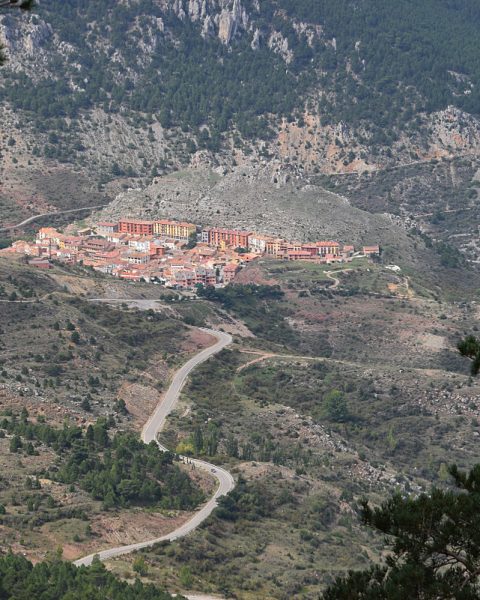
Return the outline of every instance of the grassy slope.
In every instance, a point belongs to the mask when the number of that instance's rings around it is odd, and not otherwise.
[[[444,463],[473,464],[477,459],[475,439],[479,435],[480,387],[468,377],[468,364],[458,359],[453,344],[477,321],[474,305],[456,306],[406,294],[407,290],[398,288],[395,295],[386,287],[396,280],[379,265],[367,264],[342,276],[338,292],[325,291],[324,268],[268,262],[254,265],[243,272],[240,279],[281,283],[287,294],[283,301],[270,308],[286,315],[295,337],[286,336],[284,345],[264,339],[237,340],[236,350],[226,352],[196,371],[184,395],[184,403],[170,421],[164,439],[171,445],[188,442],[197,427],[208,437],[208,422],[217,424],[221,442],[212,462],[224,463],[247,480],[236,501],[241,516],[233,522],[216,513],[207,526],[186,540],[147,554],[152,579],[161,576],[179,584],[178,574],[182,566],[188,570],[186,580],[193,589],[232,592],[239,598],[317,598],[319,590],[337,571],[361,567],[381,553],[381,543],[360,527],[355,511],[357,499],[367,494],[373,501],[391,492],[395,486],[408,490],[427,488],[433,482],[443,486]],[[274,352],[321,356],[320,360],[272,359],[239,370],[242,365],[258,357],[237,351],[242,348],[266,348]],[[329,415],[325,397],[333,390],[340,390],[346,398],[347,416],[339,423]],[[120,573],[130,561],[124,558],[110,565]],[[238,458],[232,455],[232,443],[238,447]],[[243,510],[253,502],[254,510]]]
[[[78,294],[82,289],[96,295],[102,293],[103,279],[58,267],[48,273],[30,268],[17,258],[0,258],[0,301],[9,298],[14,291],[19,299],[34,300],[27,303],[0,302],[0,412],[18,414],[25,406],[33,419],[43,415],[49,424],[61,427],[64,421],[84,426],[102,416],[113,415],[119,429],[134,429],[144,420],[157,401],[170,369],[183,362],[194,347],[189,340],[188,330],[178,321],[165,316],[89,303]],[[27,489],[25,482],[56,460],[53,451],[34,442],[38,455],[28,456],[24,450],[17,454],[9,453],[9,438],[0,440],[0,458],[2,474],[0,482],[0,503],[7,508],[7,518],[1,528],[4,544],[35,558],[42,558],[48,548],[62,546],[68,559],[120,541],[148,537],[150,531],[162,533],[174,528],[184,517],[180,512],[148,516],[140,510],[116,510],[104,514],[101,504],[77,488],[43,481],[40,491]],[[131,414],[123,415],[118,411],[116,402],[119,397],[126,399]],[[40,498],[39,506],[29,511],[27,500],[33,496]],[[127,293],[130,289],[117,284],[117,293]],[[69,293],[63,284],[78,291],[76,295]],[[80,342],[71,341],[74,333],[79,333]]]

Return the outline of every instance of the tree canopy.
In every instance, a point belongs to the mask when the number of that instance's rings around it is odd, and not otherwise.
[[[132,433],[118,433],[111,438],[108,432],[108,421],[100,419],[84,431],[78,427],[65,425],[62,429],[54,428],[45,423],[33,423],[23,414],[19,420],[15,415],[0,421],[0,429],[12,435],[10,447],[11,452],[18,453],[28,448],[29,442],[41,443],[57,451],[59,459],[56,464],[52,464],[48,472],[48,478],[67,484],[76,484],[97,499],[102,501],[105,509],[123,506],[158,506],[171,509],[194,509],[203,499],[202,492],[174,461],[174,454],[167,452],[162,452],[154,442],[146,445]]]
[[[469,335],[463,340],[458,344],[458,349],[461,355],[472,359],[471,371],[472,375],[477,375],[480,370],[480,343],[478,339],[473,335]]]
[[[444,490],[434,488],[431,493],[405,497],[398,493],[377,508],[371,508],[367,502],[363,502],[361,512],[363,523],[386,535],[391,551],[384,564],[374,566],[364,571],[352,572],[346,577],[338,579],[323,595],[323,600],[403,600],[407,599],[438,600],[479,600],[480,593],[480,465],[476,465],[469,473],[459,471],[455,465],[448,470],[454,481],[454,489]]]
[[[171,600],[173,596],[152,585],[144,585],[138,580],[132,585],[119,580],[112,574],[98,561],[94,561],[91,567],[76,568],[73,564],[56,559],[34,565],[24,557],[10,554],[0,557],[0,599],[5,600],[29,600],[33,599],[52,600]]]
[[[251,34],[245,32],[234,37],[227,46],[215,35],[204,36],[201,23],[177,17],[171,6],[149,0],[122,3],[111,0],[44,0],[38,7],[38,17],[50,25],[55,35],[44,41],[47,58],[46,70],[40,74],[34,91],[27,73],[8,73],[9,82],[1,96],[38,119],[75,117],[80,110],[100,107],[109,113],[124,110],[156,116],[164,127],[176,126],[195,133],[199,147],[218,149],[224,132],[234,127],[246,138],[271,137],[273,124],[280,118],[300,119],[306,103],[328,123],[344,121],[354,126],[366,126],[371,143],[389,144],[407,123],[415,131],[420,125],[419,116],[453,105],[473,114],[479,114],[480,66],[477,41],[480,13],[477,0],[388,0],[384,2],[343,0],[266,0],[260,3],[242,0],[255,29],[261,33],[258,45],[252,45]],[[273,34],[288,48],[288,61],[271,44]],[[74,48],[74,61],[58,50],[58,39]]]

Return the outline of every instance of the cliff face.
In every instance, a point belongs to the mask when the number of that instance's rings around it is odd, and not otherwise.
[[[103,173],[104,180],[114,163],[119,172],[147,177],[183,166],[257,163],[270,158],[310,172],[343,173],[372,171],[381,167],[464,154],[478,155],[480,147],[480,124],[477,117],[453,105],[429,112],[420,110],[420,93],[414,96],[414,108],[402,106],[403,98],[389,99],[402,85],[388,83],[385,103],[377,101],[381,94],[365,74],[374,58],[368,55],[366,43],[348,33],[340,40],[334,28],[303,11],[298,16],[278,7],[289,4],[274,0],[168,0],[152,0],[146,13],[139,1],[106,2],[100,6],[92,0],[74,2],[62,12],[54,0],[43,0],[35,14],[16,19],[10,15],[0,17],[0,32],[9,60],[0,83],[0,104],[14,108],[22,123],[22,133],[9,130],[8,135],[28,138],[28,145],[51,158]],[[475,91],[475,81],[454,72],[452,102],[459,98],[457,87],[465,94]],[[408,125],[385,124],[386,117],[411,111]],[[361,100],[367,107],[366,116],[355,116]],[[345,94],[344,107],[339,109],[338,93]],[[4,155],[14,154],[15,147],[4,147]],[[390,128],[393,135],[381,135]]]
[[[42,71],[46,69],[48,61],[45,51],[46,45],[52,40],[54,33],[50,24],[39,18],[30,18],[19,21],[7,15],[8,16],[0,16],[0,40],[4,47],[8,61],[8,68],[15,72],[28,72],[33,75],[35,71]],[[61,52],[66,52],[69,50],[64,44],[57,49]]]
[[[241,32],[249,30],[249,16],[242,4],[241,0],[168,0],[163,4],[164,10],[172,10],[175,15],[182,21],[188,19],[195,23],[200,24],[203,36],[218,36],[221,41],[225,44],[229,44],[235,36]]]

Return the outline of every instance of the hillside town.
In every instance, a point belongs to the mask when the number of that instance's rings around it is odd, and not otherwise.
[[[87,267],[132,282],[142,281],[157,284],[176,289],[193,289],[196,285],[213,286],[224,286],[230,283],[241,268],[250,262],[261,257],[290,261],[310,261],[326,264],[351,261],[354,256],[370,257],[381,253],[378,245],[364,247],[356,251],[353,245],[343,245],[335,241],[319,241],[308,243],[295,242],[253,232],[213,227],[200,227],[196,224],[171,220],[151,221],[125,218],[117,222],[100,222],[90,227],[75,231],[70,225],[64,233],[52,227],[44,227],[39,230],[34,241],[18,240],[2,252],[23,254],[28,257],[30,266],[48,270],[54,261]]]

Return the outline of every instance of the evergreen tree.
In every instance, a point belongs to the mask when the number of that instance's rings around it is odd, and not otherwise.
[[[405,599],[440,600],[480,600],[480,465],[476,465],[468,474],[461,472],[454,466],[449,469],[455,485],[454,489],[446,491],[434,488],[430,494],[423,494],[417,497],[405,497],[398,493],[378,508],[371,508],[367,502],[363,503],[361,512],[363,523],[386,535],[391,545],[391,552],[384,563],[359,572],[352,572],[346,577],[338,579],[323,595],[323,600],[401,600]]]
[[[480,343],[475,336],[469,335],[457,345],[459,351],[461,355],[472,359],[471,371],[472,375],[477,375],[480,370]]]

